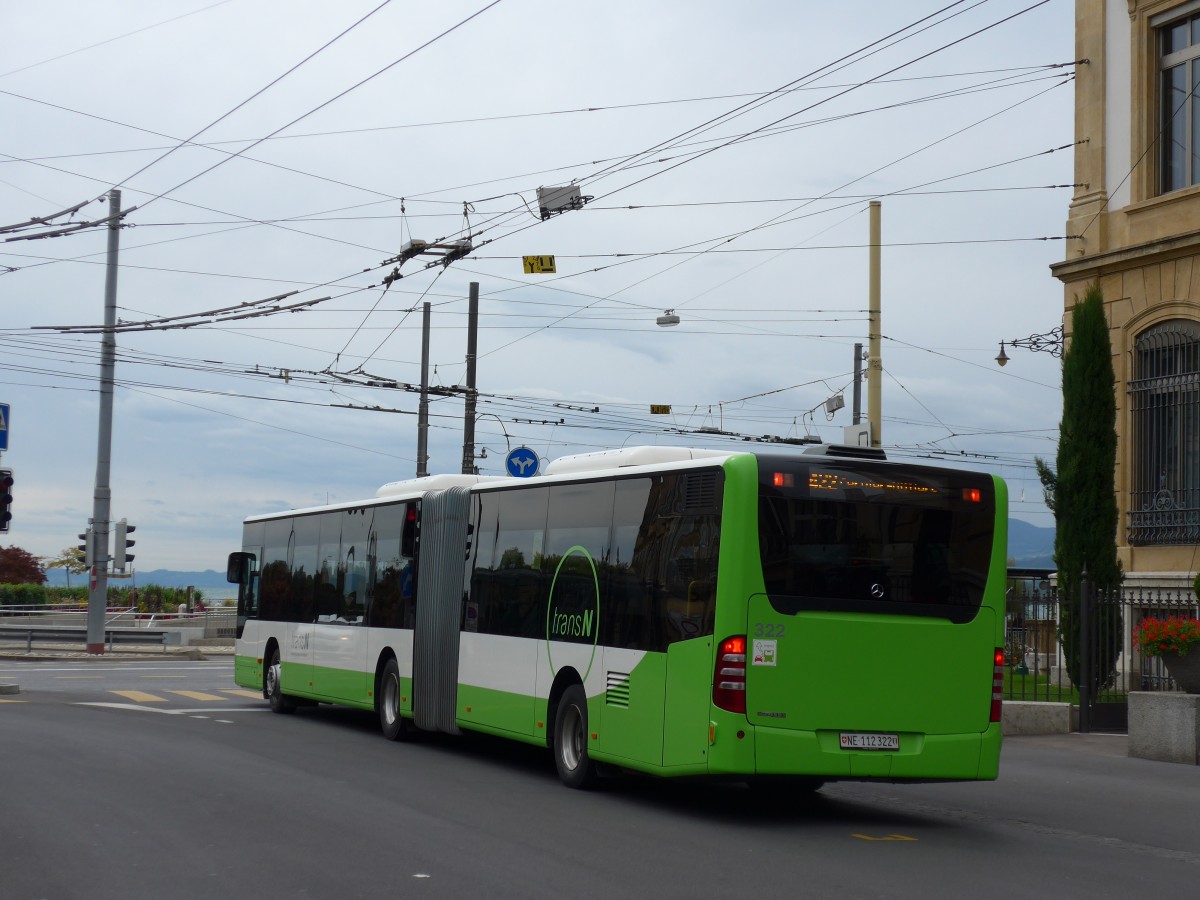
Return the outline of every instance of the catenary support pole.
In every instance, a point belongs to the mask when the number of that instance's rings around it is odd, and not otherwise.
[[[881,202],[872,200],[869,205],[869,325],[867,371],[868,404],[868,422],[871,429],[870,446],[878,449],[882,444],[881,421],[881,382],[882,376],[881,343],[881,277],[880,273],[881,257]]]
[[[90,526],[93,555],[89,584],[86,649],[89,654],[104,654],[104,620],[107,602],[107,571],[109,560],[109,523],[111,508],[110,468],[111,456],[115,355],[116,306],[121,192],[114,188],[109,195],[109,216],[104,301],[104,329],[102,337],[100,378],[100,403],[96,470],[92,522]]]
[[[475,424],[477,395],[476,388],[476,372],[479,284],[472,281],[469,286],[469,305],[466,389],[466,399],[464,419],[464,436],[462,474],[474,474]]]
[[[429,418],[429,363],[430,349],[431,303],[427,301],[423,305],[421,376],[421,382],[418,418],[417,466],[416,477],[428,476],[428,440]]]

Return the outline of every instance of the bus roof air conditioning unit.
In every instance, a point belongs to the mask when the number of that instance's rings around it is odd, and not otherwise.
[[[849,446],[870,447],[871,443],[870,438],[870,424],[856,424],[843,427],[843,444]]]

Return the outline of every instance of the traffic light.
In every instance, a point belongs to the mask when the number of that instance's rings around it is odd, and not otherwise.
[[[12,500],[13,474],[11,469],[0,469],[0,533],[7,533],[12,516],[11,509]]]
[[[83,542],[78,545],[78,549],[83,552],[86,566],[90,569],[93,564],[93,557],[91,536],[92,532],[90,523],[88,529],[84,532],[78,534],[78,538]]]
[[[126,568],[135,558],[133,554],[128,552],[128,548],[133,547],[135,542],[127,537],[136,530],[136,526],[129,525],[125,519],[121,519],[116,523],[113,565],[114,570],[123,572]]]

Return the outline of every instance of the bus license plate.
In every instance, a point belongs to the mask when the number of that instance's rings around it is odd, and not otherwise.
[[[899,750],[899,734],[873,733],[840,733],[840,747],[845,750],[879,750],[890,751]]]

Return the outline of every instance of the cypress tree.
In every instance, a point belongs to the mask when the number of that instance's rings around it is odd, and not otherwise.
[[[1079,685],[1079,610],[1081,577],[1085,567],[1094,598],[1117,592],[1123,576],[1116,552],[1118,513],[1114,487],[1117,440],[1112,350],[1100,286],[1093,284],[1073,309],[1070,341],[1063,356],[1063,411],[1053,488],[1056,525],[1055,552],[1061,608],[1060,635],[1072,680]],[[1121,644],[1120,606],[1114,603],[1097,603],[1092,617],[1094,642],[1092,691],[1111,683]]]

